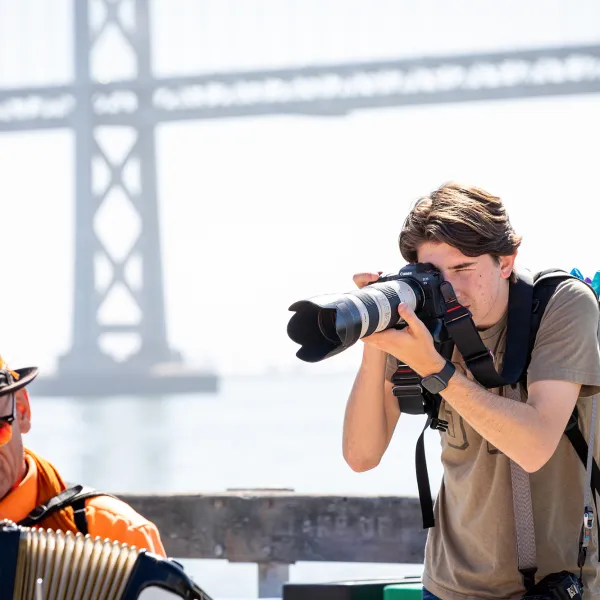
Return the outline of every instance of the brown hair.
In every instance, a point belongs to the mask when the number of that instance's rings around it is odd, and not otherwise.
[[[464,255],[473,257],[488,254],[497,262],[500,256],[511,256],[520,246],[522,238],[513,229],[501,199],[477,187],[465,186],[455,182],[449,182],[440,187],[428,196],[419,199],[412,208],[405,221],[399,237],[400,252],[405,260],[410,263],[417,263],[417,248],[424,242],[445,243],[457,249]]]

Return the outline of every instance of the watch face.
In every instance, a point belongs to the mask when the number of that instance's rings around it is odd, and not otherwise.
[[[429,392],[433,394],[437,394],[444,390],[448,386],[436,373],[422,380],[422,384]]]

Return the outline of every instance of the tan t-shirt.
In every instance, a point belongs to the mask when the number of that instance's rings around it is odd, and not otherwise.
[[[442,457],[444,475],[434,509],[436,526],[429,531],[425,552],[424,587],[443,600],[477,600],[495,598],[520,598],[524,591],[517,565],[516,544],[509,459],[485,440],[445,402],[441,403],[440,416],[449,422],[448,432],[441,434]],[[573,279],[561,283],[549,302],[540,325],[527,377],[528,384],[542,380],[563,380],[582,384],[578,403],[580,427],[587,441],[591,416],[591,396],[600,392],[600,350],[598,344],[599,314],[597,300],[586,286]],[[577,574],[578,541],[582,522],[585,469],[566,436],[562,436],[554,455],[540,470],[530,475],[538,567],[536,582],[549,573],[568,570]],[[594,526],[591,546],[588,551],[585,571],[586,599],[600,599],[600,581],[597,546],[597,530]],[[506,340],[506,317],[480,335],[494,356],[497,369],[501,368]],[[473,379],[456,349],[452,359],[458,371]],[[596,460],[600,460],[600,428],[597,420],[594,453]],[[398,361],[389,356],[386,376],[389,381]]]

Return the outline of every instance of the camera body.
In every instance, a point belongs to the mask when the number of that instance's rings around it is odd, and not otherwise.
[[[414,310],[419,319],[426,323],[442,318],[446,310],[446,304],[441,291],[441,285],[444,280],[440,271],[429,263],[406,264],[396,275],[386,275],[379,278],[375,284],[393,281],[402,281],[409,284],[415,293],[416,299]],[[407,325],[400,321],[396,326],[399,330]]]
[[[451,339],[444,325],[443,317],[447,309],[446,302],[441,291],[441,287],[444,280],[439,270],[429,263],[419,263],[408,265],[401,269],[397,275],[384,277],[379,279],[388,281],[396,279],[409,283],[411,287],[419,289],[420,302],[416,303],[415,313],[418,317],[428,328],[440,353],[444,353],[444,347]],[[401,362],[399,368],[392,378],[393,392],[397,399],[402,413],[415,415],[426,414],[432,419],[429,427],[443,431],[447,430],[447,422],[438,417],[441,399],[437,395],[427,392],[421,385],[420,378]],[[400,330],[407,325],[402,320],[395,327]]]
[[[583,596],[583,587],[579,578],[572,573],[565,571],[549,574],[528,590],[521,600],[582,600]]]

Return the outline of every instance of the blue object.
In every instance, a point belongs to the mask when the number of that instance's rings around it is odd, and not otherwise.
[[[598,272],[597,270],[591,283],[591,284],[593,288],[599,296],[600,294],[600,269]]]
[[[584,280],[584,278],[581,272],[576,268],[575,268],[571,270],[570,274],[576,277],[581,280]]]

